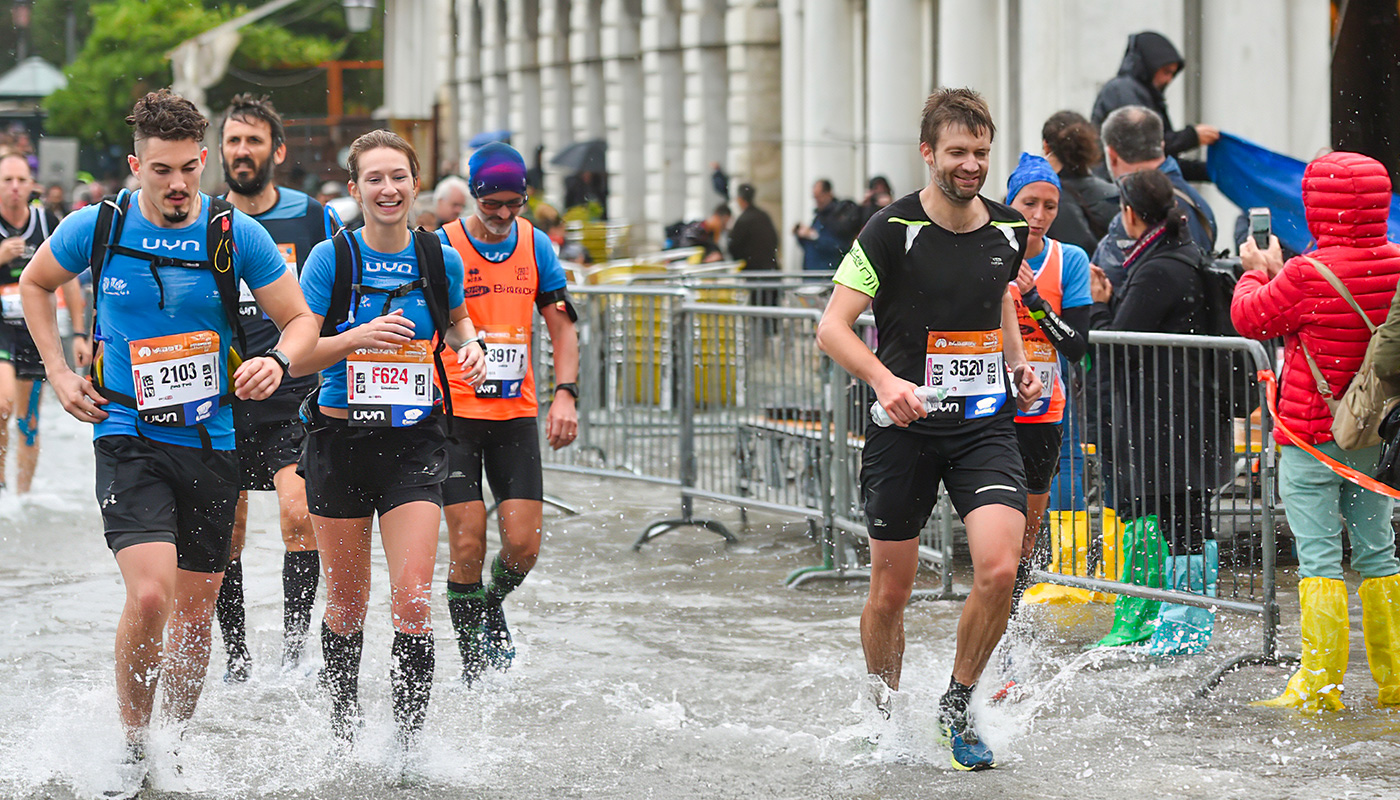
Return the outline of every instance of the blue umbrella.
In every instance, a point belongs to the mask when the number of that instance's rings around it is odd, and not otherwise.
[[[490,143],[497,142],[509,143],[512,134],[510,130],[506,129],[499,130],[480,132],[468,141],[468,147],[474,148],[478,148]]]

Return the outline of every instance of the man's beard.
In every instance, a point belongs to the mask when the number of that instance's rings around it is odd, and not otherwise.
[[[231,191],[241,195],[249,196],[258,194],[264,190],[271,181],[274,164],[272,159],[267,159],[260,168],[255,168],[252,177],[246,181],[239,181],[230,171],[230,167],[246,163],[252,167],[253,163],[251,159],[238,159],[232,165],[224,163],[224,177]]]
[[[163,217],[167,222],[176,223],[180,223],[186,221],[189,216],[189,211],[176,211],[178,212],[163,213]]]
[[[504,222],[495,217],[482,217],[478,215],[479,218],[488,232],[495,236],[504,236],[509,234],[514,224],[514,218]]]
[[[932,172],[935,183],[949,201],[959,205],[966,205],[978,196],[980,186],[968,195],[964,196],[961,191],[951,179],[952,173],[939,170],[935,168]]]

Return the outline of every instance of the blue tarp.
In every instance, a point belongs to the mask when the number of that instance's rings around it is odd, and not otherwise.
[[[1313,238],[1307,228],[1301,195],[1301,187],[1305,163],[1291,157],[1274,152],[1234,135],[1222,133],[1220,140],[1208,148],[1208,169],[1212,181],[1223,194],[1242,209],[1267,206],[1271,211],[1273,231],[1282,244],[1296,252],[1305,252],[1314,248]],[[1392,195],[1389,237],[1392,241],[1400,241],[1400,198]]]

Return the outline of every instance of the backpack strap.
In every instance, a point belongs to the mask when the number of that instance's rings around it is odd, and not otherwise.
[[[342,332],[351,317],[352,287],[357,281],[359,255],[358,249],[353,242],[353,234],[343,228],[332,237],[335,256],[335,274],[332,283],[328,307],[320,335],[324,337],[334,336]]]
[[[451,327],[448,283],[441,239],[434,233],[428,232],[420,227],[412,232],[421,277],[426,280],[423,290],[428,308],[436,330],[436,343],[434,349],[434,359],[442,392],[444,414],[449,416],[453,414],[451,393],[448,389],[449,379],[442,353],[447,350],[446,341],[447,334]]]
[[[1300,256],[1310,263],[1364,322],[1373,336],[1378,327],[1370,319],[1338,276],[1328,267],[1320,261],[1310,256]],[[1318,390],[1328,408],[1334,415],[1339,403],[1327,382],[1315,359],[1300,334],[1299,343],[1317,385]]]
[[[1216,229],[1205,213],[1189,194],[1182,190],[1174,187],[1173,190],[1174,195],[1180,199],[1191,209],[1200,225],[1213,240],[1217,234]]]
[[[210,266],[217,285],[220,301],[231,328],[238,341],[237,355],[248,358],[247,340],[239,312],[240,291],[238,278],[233,266],[234,246],[232,229],[233,207],[229,201],[221,197],[211,197],[206,232],[206,246],[209,251]]]

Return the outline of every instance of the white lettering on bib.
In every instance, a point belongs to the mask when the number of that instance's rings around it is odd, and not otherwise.
[[[485,379],[481,387],[475,390],[477,397],[485,399],[509,399],[521,397],[529,362],[530,329],[524,326],[486,325],[481,328],[486,340],[486,353],[487,369]]]
[[[1025,337],[1023,341],[1028,363],[1042,382],[1042,393],[1030,410],[1025,412],[1024,416],[1036,416],[1046,411],[1053,397],[1060,370],[1057,352],[1052,344],[1047,340],[1040,338]]]
[[[350,425],[376,427],[407,427],[418,423],[431,414],[434,397],[432,342],[425,340],[414,340],[397,349],[382,349],[364,348],[354,351],[347,359],[347,401]]]
[[[935,417],[961,417],[970,419],[990,416],[996,413],[1006,401],[1006,381],[1000,329],[987,331],[929,331],[927,339],[925,385],[945,389],[948,395],[929,415]]]
[[[140,419],[145,423],[170,426],[190,426],[199,424],[213,417],[220,408],[220,351],[218,334],[212,331],[198,331],[131,341],[129,345],[134,397]]]

